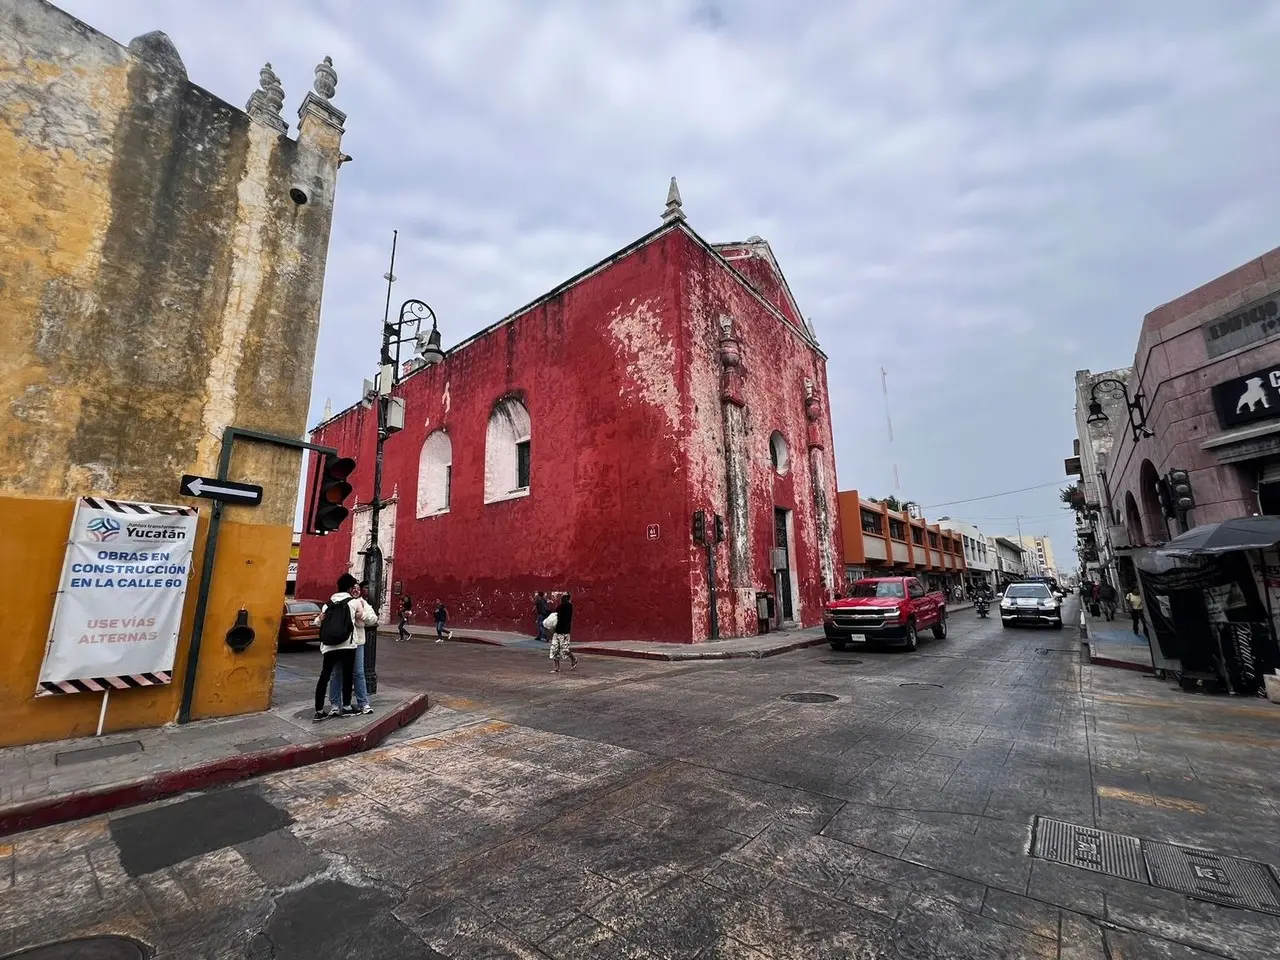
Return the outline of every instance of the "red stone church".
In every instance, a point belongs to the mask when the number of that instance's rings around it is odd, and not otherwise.
[[[674,179],[661,226],[450,350],[442,362],[412,371],[394,389],[405,405],[405,426],[386,440],[380,539],[388,564],[388,609],[405,593],[415,599],[415,621],[429,623],[436,598],[446,602],[453,626],[534,632],[533,599],[537,591],[573,593],[575,640],[631,639],[688,642],[758,633],[761,594],[772,596],[773,627],[820,624],[823,604],[840,585],[836,483],[824,356],[765,240],[709,244],[686,224]],[[298,597],[327,597],[339,573],[362,568],[360,553],[368,545],[377,409],[357,404],[317,426],[311,438],[357,459],[353,515],[336,534],[302,538],[297,585]],[[710,548],[693,540],[694,511],[704,511]]]

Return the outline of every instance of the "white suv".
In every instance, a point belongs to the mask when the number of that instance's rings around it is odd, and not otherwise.
[[[1045,583],[1039,582],[1010,583],[1001,600],[1000,607],[1002,626],[1007,628],[1012,625],[1029,623],[1040,624],[1050,623],[1055,629],[1061,629],[1063,625],[1061,601]]]

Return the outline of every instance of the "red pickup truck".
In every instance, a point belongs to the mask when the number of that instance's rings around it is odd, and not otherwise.
[[[905,645],[908,650],[916,650],[919,630],[931,628],[936,639],[944,639],[947,632],[946,597],[941,591],[927,593],[918,579],[913,577],[864,578],[853,583],[846,598],[831,601],[824,611],[824,632],[832,648],[840,651],[849,643],[871,644],[888,643]]]

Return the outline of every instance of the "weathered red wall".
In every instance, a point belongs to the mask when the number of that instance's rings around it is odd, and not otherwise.
[[[456,625],[533,631],[532,598],[536,590],[573,592],[576,639],[652,639],[685,643],[708,636],[706,554],[689,537],[692,510],[726,513],[724,456],[719,393],[719,314],[735,316],[748,372],[753,537],[759,589],[773,589],[767,548],[773,544],[773,503],[795,509],[796,553],[801,572],[801,610],[806,625],[820,621],[822,586],[813,540],[813,501],[805,443],[804,376],[813,378],[825,412],[826,384],[822,358],[698,241],[679,228],[657,234],[637,249],[455,350],[440,365],[415,372],[396,388],[406,401],[406,428],[385,443],[384,495],[399,498],[391,580],[400,582],[417,603],[416,620],[428,622],[435,597],[443,598]],[[486,505],[482,501],[487,420],[497,400],[520,396],[530,411],[532,460],[530,496]],[[415,518],[419,453],[428,434],[444,426],[454,444],[451,511],[423,519]],[[355,407],[319,428],[313,439],[357,458],[356,500],[370,501],[376,429],[374,412]],[[350,521],[336,535],[302,538],[297,596],[327,595],[350,559]],[[728,591],[727,543],[717,547],[722,635],[755,633],[754,590]],[[775,479],[769,463],[769,435],[775,428],[785,433],[792,453],[790,475]],[[829,419],[820,430],[833,525],[837,514]],[[659,524],[659,540],[646,539],[648,525]]]

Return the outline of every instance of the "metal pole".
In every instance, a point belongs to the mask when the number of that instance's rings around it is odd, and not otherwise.
[[[707,541],[708,573],[708,579],[710,603],[710,625],[711,639],[715,640],[719,638],[718,602],[716,581],[714,535]]]

